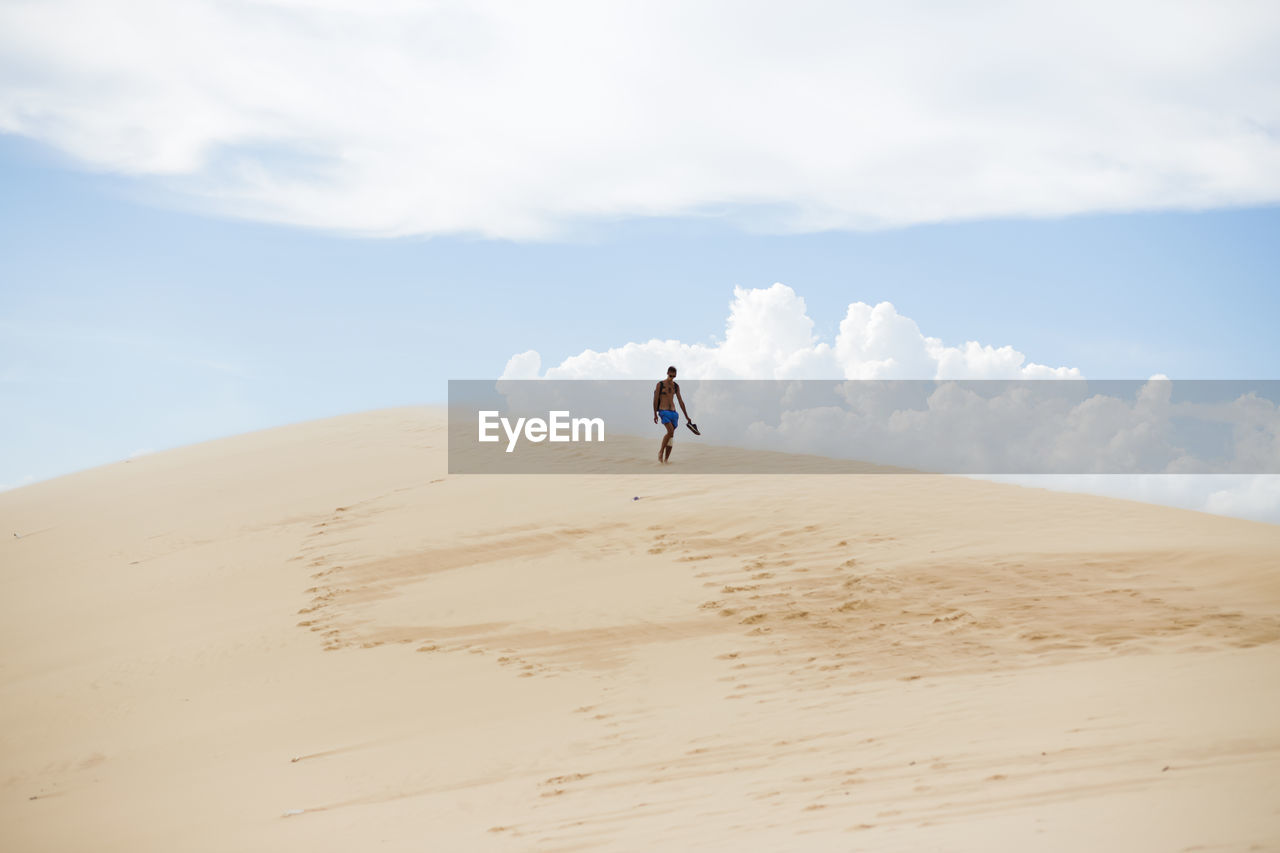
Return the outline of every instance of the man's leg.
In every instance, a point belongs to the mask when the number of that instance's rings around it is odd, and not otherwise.
[[[668,462],[673,448],[673,438],[675,430],[675,425],[669,423],[667,426],[668,433],[664,440],[664,448],[665,454],[662,458],[662,461]]]

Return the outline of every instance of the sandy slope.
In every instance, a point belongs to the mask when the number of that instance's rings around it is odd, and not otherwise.
[[[447,477],[440,412],[403,408],[288,427],[136,459],[0,495],[0,850],[117,850],[1242,850],[1280,847],[1280,527],[1104,499],[926,476],[777,476]]]

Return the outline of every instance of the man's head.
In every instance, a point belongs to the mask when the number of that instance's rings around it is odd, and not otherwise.
[[[667,374],[668,378],[673,379],[677,376],[677,369],[673,366],[669,366],[667,370]]]

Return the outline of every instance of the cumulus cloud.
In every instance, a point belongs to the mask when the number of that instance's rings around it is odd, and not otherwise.
[[[860,302],[850,304],[833,343],[817,339],[804,299],[786,284],[776,283],[768,288],[735,288],[723,339],[711,344],[687,344],[672,339],[628,343],[602,352],[587,350],[545,370],[547,379],[646,379],[663,374],[668,364],[678,364],[682,373],[704,379],[993,379],[1082,378],[1078,369],[1028,363],[1025,355],[1008,346],[996,347],[972,341],[953,347],[922,333],[914,320],[901,314],[887,301],[873,306]],[[502,379],[538,378],[540,356],[533,350],[511,357]]]
[[[1115,383],[1120,393],[1110,394],[1106,383],[1085,388],[1081,383],[1016,383],[984,397],[961,383],[923,389],[925,398],[904,383],[830,383],[831,388],[845,388],[843,399],[805,399],[825,383],[799,383],[743,388],[699,382],[694,412],[715,413],[717,440],[767,449],[861,458],[874,451],[878,461],[934,470],[1164,471],[1160,474],[1027,474],[990,477],[1019,484],[1132,499],[1270,522],[1280,522],[1280,476],[1272,474],[1205,474],[1198,471],[1274,471],[1280,458],[1280,414],[1275,401],[1254,395],[1250,384],[1206,383],[1197,400],[1173,400],[1173,382],[1160,373],[1143,382]],[[689,384],[702,379],[840,379],[851,380],[1084,379],[1076,368],[1039,365],[1012,348],[971,341],[952,346],[925,334],[891,304],[851,303],[833,341],[818,340],[802,297],[782,283],[765,289],[735,289],[722,340],[704,345],[657,339],[626,344],[600,352],[587,350],[541,372],[540,354],[532,350],[511,357],[502,379],[655,379],[673,362]],[[615,401],[619,423],[634,415],[635,403],[625,389],[591,383],[575,400],[588,410],[613,393],[629,397]],[[531,394],[539,406],[546,400],[526,384],[514,383],[506,392]],[[1215,458],[1214,440],[1231,450],[1227,458]],[[569,397],[576,383],[550,383]]]
[[[157,178],[177,194],[229,215],[379,235],[464,233],[523,239],[559,236],[584,218],[726,214],[748,227],[776,232],[881,227],[969,218],[1270,203],[1280,199],[1280,67],[1271,59],[1280,33],[1280,5],[1262,0],[1024,3],[846,2],[815,0],[770,4],[736,0],[520,3],[509,0],[186,0],[46,0],[0,4],[0,130],[46,142],[93,168]],[[983,354],[995,370],[1005,370],[999,351]]]
[[[541,358],[538,352],[533,349],[513,356],[508,360],[502,375],[503,379],[528,379],[537,378],[541,365]]]

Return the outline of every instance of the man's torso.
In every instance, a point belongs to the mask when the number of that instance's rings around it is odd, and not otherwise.
[[[664,380],[659,383],[658,388],[659,399],[658,404],[658,409],[674,411],[676,407],[675,394],[678,389],[678,385],[670,380]]]

